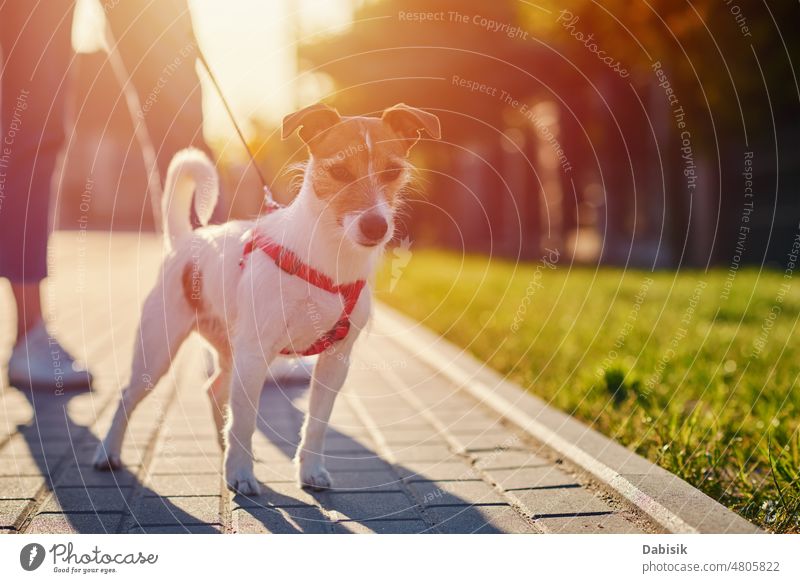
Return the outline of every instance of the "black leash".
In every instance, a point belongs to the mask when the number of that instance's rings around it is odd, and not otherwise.
[[[199,46],[196,46],[199,59],[212,82],[222,102],[236,132],[250,159],[251,163],[255,170],[262,184],[264,195],[264,203],[268,210],[274,210],[283,207],[273,197],[265,177],[256,162],[255,156],[248,144],[229,104],[225,96],[217,79]]]

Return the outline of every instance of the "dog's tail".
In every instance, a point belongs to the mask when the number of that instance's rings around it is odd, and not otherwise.
[[[189,148],[180,151],[173,157],[168,168],[162,205],[163,229],[168,247],[174,247],[175,243],[192,231],[191,218],[191,205],[194,198],[194,210],[201,225],[207,225],[218,199],[219,191],[219,181],[218,174],[213,164],[206,154],[196,148]]]

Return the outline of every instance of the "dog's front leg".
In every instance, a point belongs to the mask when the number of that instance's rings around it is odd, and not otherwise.
[[[225,432],[225,477],[227,486],[232,490],[244,495],[257,495],[261,493],[261,487],[255,476],[253,468],[252,437],[255,430],[259,401],[269,362],[275,357],[274,353],[266,354],[262,353],[262,344],[258,340],[252,341],[240,335],[234,345],[234,362],[230,395],[230,414]]]
[[[311,386],[309,409],[302,430],[302,438],[297,453],[295,461],[298,466],[298,481],[301,486],[316,490],[329,489],[332,485],[332,480],[324,464],[324,446],[325,434],[336,397],[346,378],[349,366],[349,358],[353,339],[349,338],[332,350],[321,354],[314,370]]]

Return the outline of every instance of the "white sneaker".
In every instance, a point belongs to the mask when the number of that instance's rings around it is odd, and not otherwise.
[[[92,379],[90,373],[71,356],[58,342],[55,338],[49,335],[44,324],[40,322],[30,330],[16,343],[8,364],[8,375],[10,383],[18,387],[26,387],[34,389],[65,389],[90,388]]]

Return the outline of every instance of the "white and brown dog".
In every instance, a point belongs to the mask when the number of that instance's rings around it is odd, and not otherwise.
[[[437,140],[441,135],[437,116],[402,104],[387,109],[381,117],[342,117],[332,108],[318,103],[284,118],[282,132],[284,139],[297,130],[310,151],[301,187],[292,204],[251,221],[236,221],[206,227],[218,197],[218,175],[211,162],[199,150],[184,150],[175,156],[168,171],[163,208],[168,251],[157,283],[145,301],[136,342],[130,381],[124,389],[109,431],[95,454],[94,467],[101,470],[120,468],[121,447],[130,414],[169,368],[171,357],[191,332],[196,331],[217,351],[217,369],[207,385],[218,430],[224,437],[224,474],[229,489],[251,496],[262,490],[253,473],[252,441],[260,393],[271,363],[281,354],[320,354],[311,381],[310,404],[296,458],[299,484],[317,490],[331,487],[331,478],[323,463],[325,434],[335,398],[347,375],[352,345],[369,318],[371,298],[363,284],[374,270],[385,244],[392,238],[399,193],[409,180],[408,152],[425,130]],[[191,202],[203,227],[192,231],[190,220]]]

